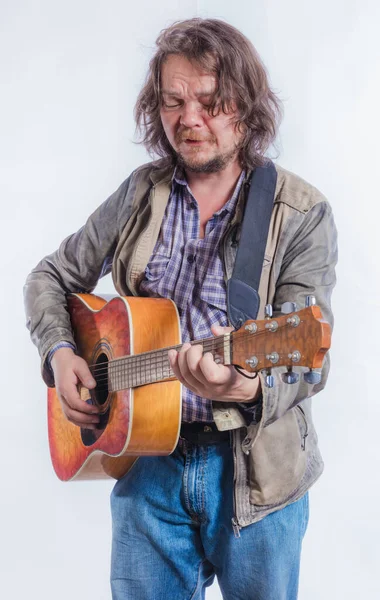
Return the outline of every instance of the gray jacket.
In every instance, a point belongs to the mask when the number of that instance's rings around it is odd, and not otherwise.
[[[56,252],[44,258],[29,275],[25,287],[25,303],[28,328],[41,356],[42,374],[47,385],[54,385],[51,375],[45,364],[47,353],[59,341],[65,340],[74,343],[66,306],[66,294],[70,292],[92,292],[100,277],[112,271],[115,288],[120,295],[135,295],[158,236],[170,192],[173,168],[163,159],[138,168],[90,217],[79,231],[65,239]],[[233,444],[235,471],[234,496],[235,513],[234,518],[235,530],[259,520],[271,512],[300,498],[320,475],[324,468],[311,415],[311,397],[324,388],[329,370],[329,355],[324,360],[321,383],[313,386],[305,382],[302,375],[306,368],[295,368],[301,375],[299,383],[288,385],[282,381],[281,374],[287,370],[284,366],[271,369],[275,379],[274,388],[266,388],[262,379],[263,399],[262,419],[256,424],[247,423],[235,404],[213,402],[214,419],[219,430],[233,430]],[[335,281],[335,266],[337,259],[337,236],[330,205],[318,190],[293,174],[276,165],[278,175],[276,192],[259,289],[260,307],[258,318],[263,318],[264,304],[271,303],[277,312],[284,301],[292,301],[302,308],[307,295],[315,295],[325,319],[333,326],[330,300]],[[220,245],[226,280],[231,276],[236,254],[236,240],[239,234],[247,188],[242,185],[236,212]]]

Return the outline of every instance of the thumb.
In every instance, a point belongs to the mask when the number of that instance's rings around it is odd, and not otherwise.
[[[212,325],[211,330],[214,336],[218,336],[230,333],[231,332],[234,330],[233,327],[224,327],[216,325]]]
[[[81,383],[85,386],[90,389],[94,388],[96,386],[96,382],[91,373],[87,364],[85,360],[79,358],[76,362],[74,367],[74,371]]]

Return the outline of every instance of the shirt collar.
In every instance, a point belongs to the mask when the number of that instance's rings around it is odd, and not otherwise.
[[[179,165],[176,165],[176,166],[173,173],[172,181],[174,182],[174,181],[180,185],[187,186],[187,182],[185,173],[183,167]]]
[[[231,213],[234,211],[240,191],[243,182],[245,177],[245,171],[243,170],[240,175],[232,195],[225,205],[215,214],[218,215],[225,211]],[[178,184],[187,188],[190,194],[191,191],[188,185],[185,172],[182,166],[177,165],[173,173],[172,182],[176,182]]]

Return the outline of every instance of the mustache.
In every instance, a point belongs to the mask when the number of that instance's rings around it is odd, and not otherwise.
[[[208,136],[200,135],[189,129],[185,130],[183,130],[179,132],[175,135],[175,140],[177,144],[186,140],[199,141],[213,141],[214,137],[212,136]]]

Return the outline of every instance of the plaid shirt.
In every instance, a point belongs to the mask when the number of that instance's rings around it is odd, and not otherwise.
[[[149,262],[145,270],[145,278],[141,281],[139,291],[142,296],[171,298],[176,304],[179,314],[183,342],[210,337],[212,324],[227,326],[226,289],[222,263],[219,253],[219,243],[234,212],[245,173],[241,173],[233,194],[229,201],[207,221],[204,239],[199,238],[200,220],[198,205],[188,185],[183,171],[177,167],[173,176],[171,192],[158,239]],[[183,421],[190,422],[196,421],[209,422],[213,421],[211,401],[197,395],[183,386]]]

